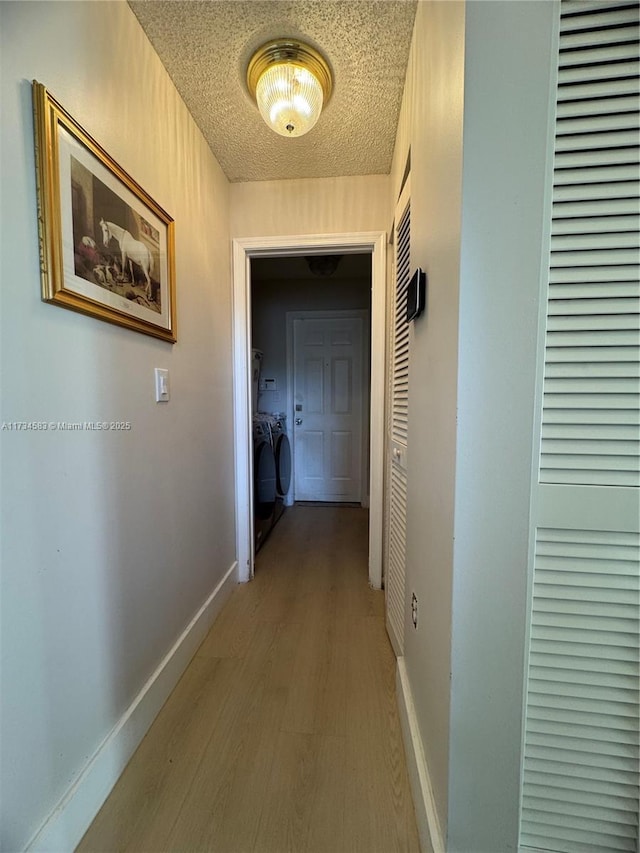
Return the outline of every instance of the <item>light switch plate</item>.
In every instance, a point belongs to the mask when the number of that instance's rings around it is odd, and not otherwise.
[[[170,398],[169,375],[169,370],[167,369],[155,368],[155,398],[156,402],[168,402]]]

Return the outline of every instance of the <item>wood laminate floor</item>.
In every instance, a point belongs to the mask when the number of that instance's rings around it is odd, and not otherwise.
[[[369,588],[367,570],[367,512],[358,508],[296,506],[287,511],[258,555],[254,582],[238,586],[77,849],[81,851],[215,851],[219,853],[388,853],[419,850],[395,698],[395,660],[385,632],[383,593]]]

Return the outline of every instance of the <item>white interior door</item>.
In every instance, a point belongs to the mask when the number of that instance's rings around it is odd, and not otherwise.
[[[294,373],[293,390],[294,482],[295,499],[305,501],[360,502],[362,497],[363,378],[363,316],[300,318],[293,320]]]
[[[638,181],[638,2],[562,2],[561,6],[549,270],[546,306],[546,332],[540,353],[544,374],[540,404],[541,442],[533,494],[532,571],[520,842],[520,851],[638,851],[638,788],[640,713],[640,373]]]

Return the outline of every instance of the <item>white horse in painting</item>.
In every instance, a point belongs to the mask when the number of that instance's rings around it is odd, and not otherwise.
[[[103,242],[106,248],[113,237],[119,243],[123,273],[128,259],[132,283],[134,283],[133,262],[141,268],[146,278],[146,296],[150,301],[152,292],[150,276],[153,268],[153,258],[150,251],[146,245],[132,236],[127,230],[111,222],[101,219],[99,223],[103,234]]]

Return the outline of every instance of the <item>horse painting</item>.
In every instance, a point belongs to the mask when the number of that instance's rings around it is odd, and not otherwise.
[[[143,271],[146,281],[146,293],[147,299],[152,300],[151,274],[153,267],[153,258],[150,251],[146,245],[133,237],[129,231],[111,222],[100,219],[100,226],[102,230],[104,247],[107,247],[112,237],[118,242],[121,254],[122,270],[126,270],[126,263],[129,262],[129,269],[132,283],[134,283],[133,264],[137,265]]]

